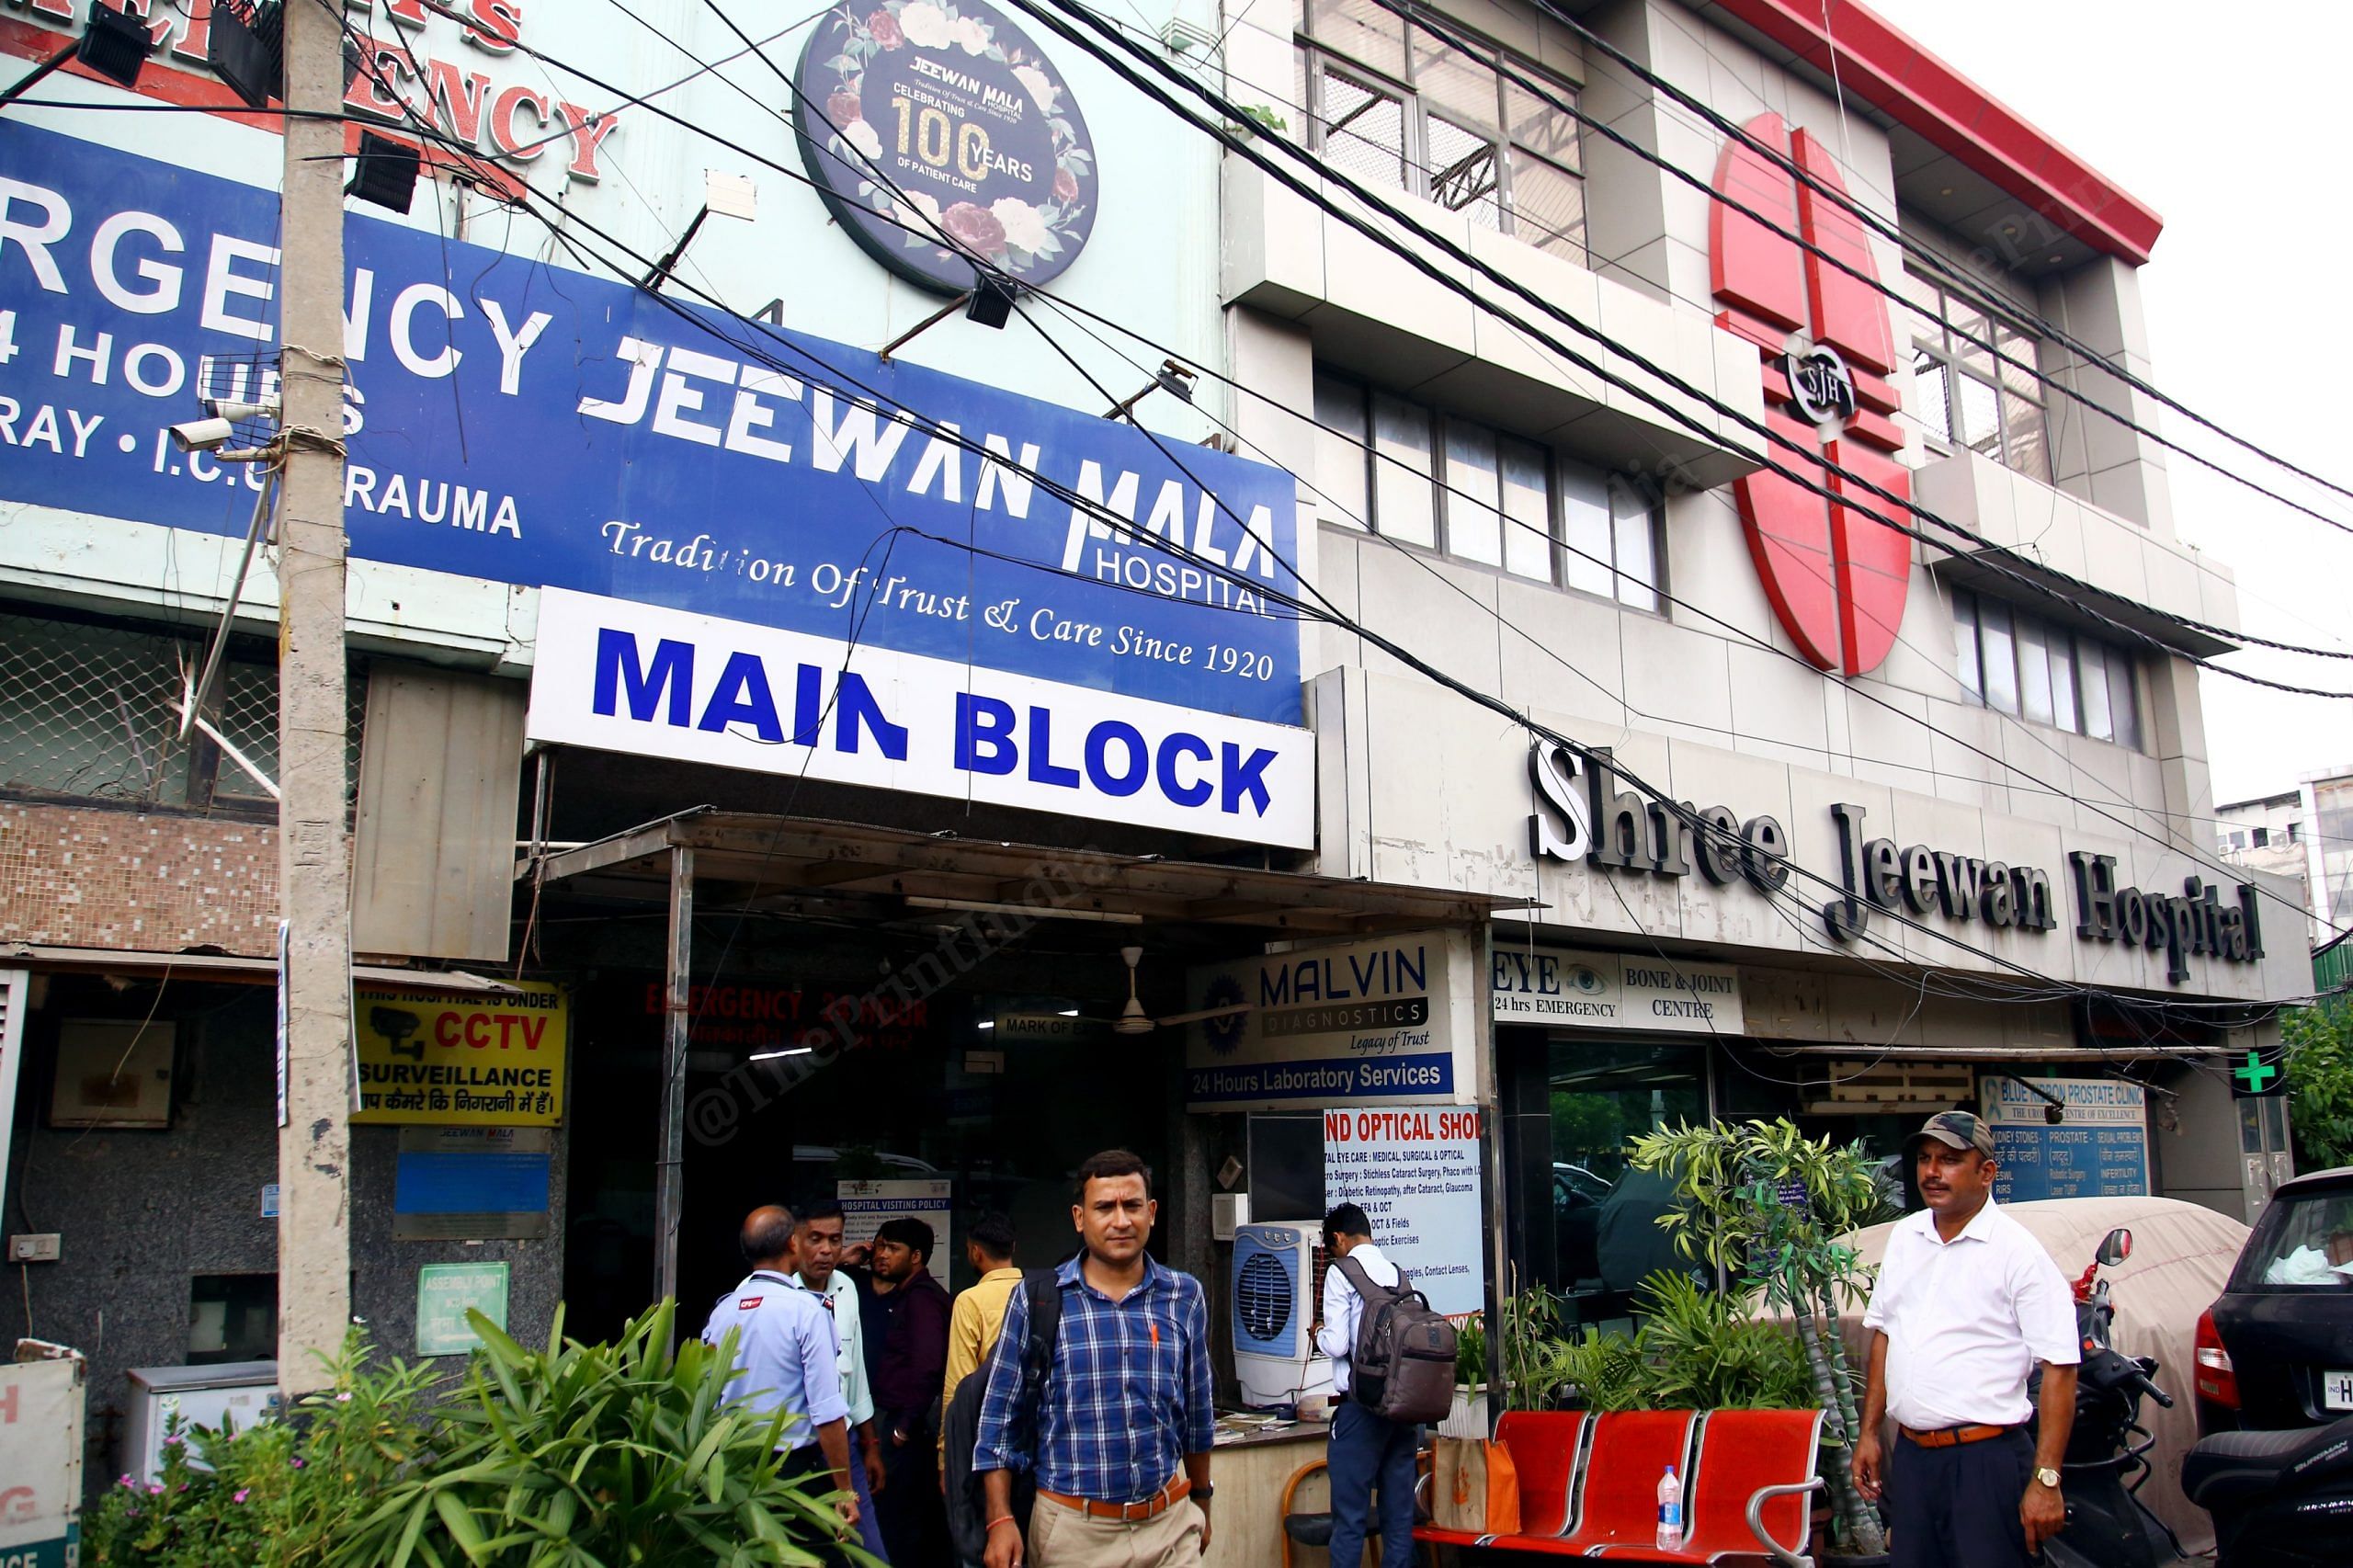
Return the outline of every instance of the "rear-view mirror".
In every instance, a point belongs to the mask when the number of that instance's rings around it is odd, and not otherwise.
[[[2111,1231],[2102,1241],[2096,1256],[2100,1265],[2113,1267],[2129,1258],[2131,1249],[2131,1233],[2129,1229],[2120,1227]]]

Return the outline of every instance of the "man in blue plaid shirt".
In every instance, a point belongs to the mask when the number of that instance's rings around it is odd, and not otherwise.
[[[1116,1149],[1096,1155],[1081,1165],[1073,1218],[1084,1249],[1056,1270],[1062,1312],[1052,1361],[1034,1413],[1018,1411],[1029,1312],[1026,1290],[1014,1292],[992,1359],[972,1469],[984,1477],[988,1536],[983,1568],[1022,1568],[1026,1544],[1012,1511],[1012,1471],[1032,1470],[1038,1491],[1026,1551],[1033,1568],[1123,1568],[1197,1564],[1210,1541],[1210,1460],[1214,1429],[1206,1301],[1199,1281],[1155,1263],[1144,1251],[1157,1211],[1142,1159]]]

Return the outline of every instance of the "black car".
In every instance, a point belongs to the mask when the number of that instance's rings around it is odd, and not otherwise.
[[[2353,1415],[2353,1166],[2296,1177],[2279,1187],[2248,1238],[2222,1296],[2200,1320],[2197,1330],[2195,1382],[2200,1435],[2234,1429],[2278,1430],[2323,1425]]]

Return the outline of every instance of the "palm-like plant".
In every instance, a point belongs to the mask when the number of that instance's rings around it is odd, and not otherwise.
[[[1836,1238],[1892,1214],[1870,1154],[1860,1142],[1838,1146],[1826,1137],[1813,1141],[1786,1119],[1663,1129],[1632,1140],[1631,1163],[1674,1181],[1682,1205],[1659,1219],[1683,1255],[1722,1267],[1791,1317],[1823,1410],[1834,1511],[1843,1543],[1867,1556],[1884,1551],[1884,1537],[1876,1515],[1852,1484],[1852,1449],[1859,1426],[1860,1392],[1840,1333],[1839,1299],[1845,1290],[1866,1294],[1870,1282],[1854,1252]]]
[[[341,1568],[452,1568],[509,1563],[538,1568],[688,1568],[815,1564],[821,1560],[800,1542],[834,1535],[838,1521],[819,1481],[785,1480],[779,1448],[791,1416],[756,1414],[725,1402],[722,1393],[735,1366],[734,1334],[716,1347],[693,1339],[672,1352],[674,1304],[666,1301],[635,1320],[614,1345],[565,1342],[560,1309],[545,1350],[526,1349],[476,1312],[468,1316],[483,1341],[450,1408],[436,1459],[385,1490],[336,1553]],[[847,1554],[861,1563],[874,1561],[853,1545]]]

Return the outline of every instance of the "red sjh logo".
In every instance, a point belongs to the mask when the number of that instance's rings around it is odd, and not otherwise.
[[[1768,404],[1766,423],[1779,435],[1899,496],[1909,497],[1909,471],[1895,459],[1904,443],[1892,417],[1899,403],[1886,377],[1895,366],[1888,301],[1870,281],[1878,275],[1863,230],[1852,213],[1741,140],[1724,147],[1714,177],[1715,192],[1771,220],[1771,228],[1720,202],[1711,209],[1711,281],[1722,326],[1758,345]],[[1905,605],[1911,560],[1910,539],[1869,515],[1892,511],[1892,504],[1824,468],[1819,480],[1844,499],[1839,505],[1780,474],[1764,471],[1739,481],[1735,492],[1748,545],[1777,617],[1813,664],[1854,676],[1876,668],[1893,646]],[[1826,149],[1804,129],[1789,133],[1780,116],[1768,112],[1744,128],[1756,143],[1784,151],[1810,177],[1843,198],[1846,187]],[[1770,441],[1768,457],[1810,477],[1813,464]],[[1858,278],[1792,241],[1790,233],[1864,275]]]

